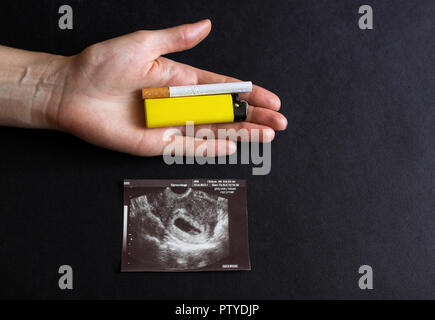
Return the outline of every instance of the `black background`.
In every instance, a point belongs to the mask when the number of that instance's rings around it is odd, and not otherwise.
[[[0,298],[200,298],[208,299],[341,298],[435,298],[435,50],[435,1],[377,1],[332,0],[266,1],[172,1],[47,1],[3,1],[0,10],[0,38],[3,45],[67,55],[78,53],[90,44],[140,29],[157,29],[211,17],[213,29],[209,37],[196,48],[169,57],[198,67],[252,81],[277,93],[282,100],[282,112],[290,119],[287,131],[278,133],[272,147],[272,172],[265,176],[251,176],[251,165],[165,165],[161,157],[141,158],[97,148],[65,133],[7,128],[0,128]],[[247,272],[171,273],[120,274],[122,219],[122,179],[127,178],[194,178],[246,178],[248,183],[249,236],[253,271]],[[69,3],[74,9],[74,31],[61,31],[58,27],[58,7]],[[74,270],[74,291],[58,290],[58,266],[70,264]],[[358,27],[358,7],[369,3],[374,9],[374,30],[361,31]],[[364,264],[372,265],[374,272],[374,290],[360,290],[358,286],[358,267]]]

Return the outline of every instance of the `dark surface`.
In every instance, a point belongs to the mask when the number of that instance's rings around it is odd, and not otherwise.
[[[68,55],[77,53],[90,44],[139,29],[156,29],[210,17],[213,23],[213,31],[205,41],[191,51],[170,55],[176,60],[257,83],[277,93],[282,99],[282,111],[289,119],[289,129],[277,135],[272,147],[272,172],[266,176],[251,176],[251,165],[180,165],[166,166],[161,157],[140,158],[100,149],[67,134],[56,132],[1,128],[0,187],[0,297],[5,298],[292,298],[435,298],[435,43],[435,1],[352,1],[348,0],[252,1],[221,1],[170,2],[139,1],[67,1],[74,8],[74,31],[60,31],[57,26],[59,1],[2,2],[0,13],[2,45]],[[215,177],[245,178],[248,182],[249,235],[253,270],[249,272],[120,274],[122,219],[122,179],[127,178],[188,178]],[[59,291],[57,268],[67,263],[74,268],[74,291]],[[375,30],[363,31],[358,28],[358,7],[363,4],[373,5]],[[358,269],[364,263],[374,268],[374,291],[358,289]]]

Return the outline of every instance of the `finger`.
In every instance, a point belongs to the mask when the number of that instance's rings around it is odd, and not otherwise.
[[[164,55],[164,54],[186,50],[195,46],[205,38],[209,33],[211,29],[211,21],[208,19],[191,24],[187,24],[165,29],[153,31],[146,31],[146,44],[152,49],[156,56]]]
[[[262,142],[267,143],[272,141],[275,135],[275,131],[269,127],[244,121],[242,122],[194,125],[191,130],[185,126],[178,126],[158,128],[146,129],[146,137],[142,138],[141,149],[145,149],[149,151],[154,155],[161,154],[161,141],[166,141],[165,136],[171,136],[171,134],[176,133],[181,136],[186,136],[212,140],[216,139],[223,140],[228,139],[234,141],[243,141]]]
[[[210,156],[219,156],[228,155],[236,152],[237,148],[236,144],[232,141],[220,140],[214,136],[210,136],[205,139],[184,136],[182,128],[174,127],[164,127],[166,128],[136,129],[136,139],[124,139],[122,151],[118,146],[117,150],[141,156],[153,156],[165,154],[169,155],[173,154],[178,155],[194,155],[197,149],[200,156],[204,153]]]
[[[176,135],[168,142],[164,146],[161,153],[164,155],[179,156],[183,155],[193,157],[191,156],[208,157],[224,156],[232,154],[237,151],[237,147],[235,142],[231,141],[216,139],[201,139],[193,137],[189,137]]]
[[[288,122],[286,118],[280,113],[269,109],[261,108],[253,106],[248,106],[248,112],[247,117],[245,121],[239,122],[229,123],[230,126],[234,126],[234,128],[246,128],[242,125],[249,122],[249,125],[259,125],[258,129],[264,129],[269,128],[272,130],[281,131],[286,129]],[[214,124],[210,124],[206,125],[195,125],[195,129],[199,127],[199,129],[208,127],[212,128]],[[254,128],[250,126],[249,129]]]
[[[285,130],[288,122],[286,118],[280,113],[269,109],[256,107],[257,106],[248,106],[248,112],[246,121],[258,124],[267,126],[275,130],[280,131]]]
[[[280,109],[281,105],[281,101],[277,95],[257,85],[253,85],[252,92],[239,94],[240,98],[247,101],[251,104],[259,107],[271,109],[276,111]],[[197,74],[198,84],[213,83],[232,82],[241,81],[238,79],[234,78],[203,70],[199,69],[196,69]]]
[[[226,76],[203,70],[184,64],[162,57],[154,61],[156,67],[151,70],[159,74],[158,78],[156,73],[154,78],[162,80],[157,85],[161,86],[170,85],[174,86],[195,84],[218,83],[240,81],[238,79]],[[239,95],[241,99],[248,101],[249,104],[254,105],[258,107],[270,109],[276,111],[280,109],[281,103],[277,95],[257,85],[253,85],[253,90],[249,93],[243,93]]]
[[[269,127],[248,122],[237,122],[233,123],[210,124],[194,125],[194,136],[196,137],[203,138],[209,136],[215,137],[221,140],[228,139],[233,141],[258,142],[269,143],[274,139],[275,131]],[[186,127],[180,127],[181,132],[186,135]],[[207,133],[211,131],[211,134]]]

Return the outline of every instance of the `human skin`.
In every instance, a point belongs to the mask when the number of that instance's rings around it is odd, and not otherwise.
[[[211,29],[211,20],[203,20],[198,22],[161,30],[147,31],[139,31],[92,45],[77,55],[68,57],[44,53],[26,51],[0,46],[0,126],[53,129],[68,132],[90,143],[106,148],[140,156],[150,156],[161,155],[167,145],[172,142],[164,140],[164,133],[169,128],[155,128],[149,129],[145,127],[143,104],[140,89],[147,87],[157,87],[238,81],[237,79],[202,70],[161,57],[168,53],[186,50],[195,46],[207,36]],[[196,125],[195,130],[206,128],[213,130],[217,138],[217,129],[246,129],[251,132],[256,129],[260,131],[260,139],[263,143],[272,141],[276,130],[284,130],[288,124],[286,118],[278,112],[280,108],[280,100],[274,93],[255,85],[252,92],[239,95],[250,104],[247,121],[224,124]],[[196,148],[206,143],[206,149],[213,148],[216,155],[235,153],[236,145],[233,141],[208,139],[204,140],[186,136],[176,142]],[[183,128],[177,127],[184,133]]]

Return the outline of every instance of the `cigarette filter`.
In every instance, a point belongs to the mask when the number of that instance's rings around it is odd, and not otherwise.
[[[197,96],[169,98],[144,99],[145,109],[146,124],[148,128],[175,126],[186,125],[186,122],[191,121],[195,124],[218,123],[225,123],[245,120],[247,116],[248,104],[246,101],[239,101],[236,94],[223,94],[219,95]]]

